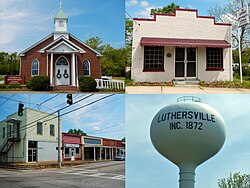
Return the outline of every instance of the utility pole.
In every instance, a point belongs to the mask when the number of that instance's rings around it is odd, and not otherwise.
[[[61,135],[61,131],[60,118],[60,112],[58,109],[58,168],[61,168],[61,138],[60,140]]]

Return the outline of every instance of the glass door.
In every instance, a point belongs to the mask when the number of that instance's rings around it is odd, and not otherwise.
[[[187,71],[186,73],[187,77],[196,77],[196,48],[187,48]]]
[[[184,78],[185,76],[185,63],[184,65],[185,57],[185,48],[176,48],[175,51],[175,77],[178,78]]]
[[[177,47],[175,50],[175,78],[180,79],[196,78],[196,48],[181,48]]]

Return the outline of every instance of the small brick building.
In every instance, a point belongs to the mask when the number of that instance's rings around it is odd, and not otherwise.
[[[67,86],[78,87],[78,80],[79,76],[90,76],[94,78],[101,78],[101,73],[100,58],[101,54],[85,44],[80,40],[67,31],[68,18],[63,11],[61,5],[58,11],[54,18],[55,31],[46,37],[20,53],[20,74],[25,81],[29,81],[32,76],[45,75],[50,77],[50,82],[51,86]]]

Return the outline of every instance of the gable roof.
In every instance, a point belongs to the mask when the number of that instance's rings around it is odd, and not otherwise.
[[[43,42],[47,40],[51,37],[53,37],[54,33],[51,33],[51,34],[44,38],[28,48],[23,51],[18,55],[21,56],[25,56],[25,52],[26,53],[37,46]],[[80,43],[85,47],[94,52],[98,57],[103,56],[100,53],[89,46],[87,45],[79,39],[74,36],[71,34],[68,35]],[[78,49],[80,52],[81,53],[85,53],[86,51],[79,47],[68,39],[67,38],[67,42]],[[47,47],[51,46],[57,42],[58,42],[58,39],[62,39],[62,37],[65,39],[66,39],[66,38],[62,36],[60,37],[58,38],[48,45],[46,47]],[[43,52],[41,50],[45,50],[45,47],[40,50],[39,50],[40,54],[41,53]]]
[[[51,49],[55,48],[60,45],[62,44],[62,42],[71,48],[75,50],[77,50],[81,53],[86,53],[86,51],[81,48],[62,35],[62,36],[59,37],[51,43],[39,50],[40,53],[44,53],[48,48],[52,47]],[[60,40],[62,41],[58,44],[55,44],[60,41]]]
[[[35,47],[48,39],[54,35],[52,34],[49,35],[39,41],[28,48],[21,52],[20,52],[19,56],[25,56],[26,51],[27,52]]]

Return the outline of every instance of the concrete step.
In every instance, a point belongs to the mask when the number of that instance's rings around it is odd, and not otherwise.
[[[196,79],[191,79],[193,80],[186,79],[188,80],[173,80],[173,84],[176,86],[186,86],[190,85],[194,86],[197,85],[198,86],[200,81]]]
[[[78,90],[77,86],[54,86],[54,90],[59,91],[78,91]]]

